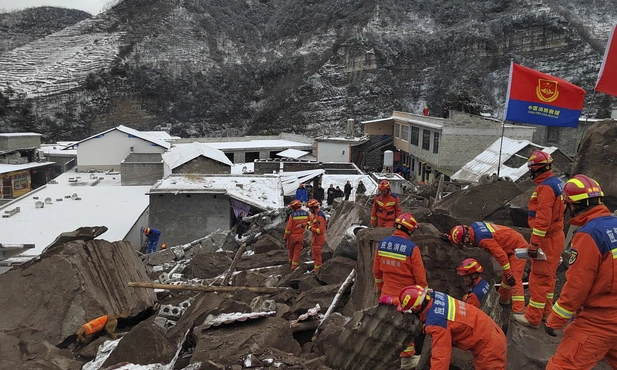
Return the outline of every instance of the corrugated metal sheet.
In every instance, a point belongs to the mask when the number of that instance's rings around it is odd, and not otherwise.
[[[499,161],[499,154],[501,142],[501,138],[495,141],[491,146],[462,167],[462,168],[451,176],[452,180],[478,182],[481,177],[485,175],[491,175],[497,172]],[[558,149],[557,147],[546,147],[535,144],[527,140],[516,140],[504,137],[502,151],[501,160],[500,177],[513,179],[511,181],[516,181],[528,172],[526,163],[517,168],[509,167],[503,164],[527,146],[532,145],[539,148],[548,153],[552,153]]]

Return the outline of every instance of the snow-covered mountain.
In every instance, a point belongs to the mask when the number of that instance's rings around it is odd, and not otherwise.
[[[164,123],[173,123],[172,133],[183,135],[223,135],[286,131],[333,134],[344,130],[347,118],[363,120],[389,116],[393,110],[419,112],[426,103],[434,113],[446,106],[471,112],[490,112],[501,119],[505,97],[510,60],[565,79],[592,91],[610,29],[617,18],[617,8],[604,1],[572,0],[364,0],[352,2],[345,0],[296,1],[292,0],[124,0],[105,12],[49,36],[0,54],[0,86],[11,86],[4,91],[5,109],[0,98],[0,128],[16,131],[25,127],[45,133],[50,139],[77,138],[121,123],[142,130]],[[612,101],[609,96],[597,96],[591,111],[603,115]]]

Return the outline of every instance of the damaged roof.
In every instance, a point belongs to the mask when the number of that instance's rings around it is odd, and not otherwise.
[[[110,241],[123,240],[148,206],[149,198],[145,195],[149,188],[148,186],[121,186],[120,175],[110,175],[102,173],[78,173],[70,171],[57,177],[55,181],[29,193],[4,206],[1,210],[9,210],[19,206],[21,211],[9,218],[0,218],[0,242],[10,244],[34,244],[36,248],[26,251],[28,255],[37,256],[63,232],[69,232],[84,226],[105,226],[109,229],[100,237]],[[44,203],[42,208],[36,208],[37,201]],[[78,200],[71,199],[72,194],[77,194]],[[50,203],[45,203],[45,198],[49,198]]]
[[[233,198],[264,210],[276,209],[284,207],[282,183],[279,175],[247,175],[233,175],[172,175],[165,179],[158,181],[150,190],[148,194],[165,193],[212,193],[225,194]]]
[[[193,142],[195,143],[175,146],[169,151],[163,154],[162,157],[166,164],[172,169],[184,164],[200,156],[203,156],[230,166],[234,165],[222,151],[203,143]]]
[[[560,149],[556,147],[545,147],[531,142],[527,140],[517,140],[503,137],[503,145],[501,149],[501,167],[499,171],[500,178],[509,178],[515,182],[528,172],[527,163],[527,156],[518,154],[528,146],[532,146],[550,154]],[[500,147],[502,138],[498,139],[485,150],[463,166],[463,167],[451,176],[452,180],[478,182],[482,176],[496,174],[498,170]],[[516,167],[511,167],[505,164],[511,157],[519,157],[524,160],[515,162],[523,164]]]

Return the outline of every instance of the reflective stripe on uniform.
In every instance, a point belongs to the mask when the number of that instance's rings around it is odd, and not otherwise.
[[[378,283],[382,283],[383,281],[383,279],[381,279],[375,278],[375,282]]]
[[[509,263],[504,264],[506,265],[501,266],[503,270],[509,270],[511,268]]]
[[[511,289],[511,287],[509,285],[504,282],[502,282],[500,286],[500,288],[507,289]]]
[[[559,316],[565,319],[570,319],[574,314],[574,312],[570,311],[567,310],[560,306],[558,302],[554,304],[552,310]]]
[[[549,292],[548,294],[547,292],[547,299],[552,299],[554,298],[554,294],[553,292]]]
[[[613,259],[616,259],[617,257],[617,248],[611,250]]]
[[[381,256],[395,259],[400,260],[406,260],[407,257],[408,256],[397,253],[390,252],[379,250],[378,253],[379,256]]]
[[[450,321],[454,321],[456,316],[456,301],[453,297],[449,296],[447,296],[448,302],[448,306],[447,319]]]
[[[511,299],[513,300],[511,301],[519,301],[524,302],[524,296],[516,296],[512,295]]]
[[[533,192],[531,196],[531,198],[537,198],[537,192]]]
[[[536,302],[532,300],[529,301],[529,306],[540,309],[543,309],[545,306],[545,302],[539,303],[541,302]]]
[[[411,344],[407,346],[403,352],[404,353],[411,353],[415,352],[415,344]]]
[[[537,229],[534,228],[532,231],[533,235],[535,235],[541,237],[545,237],[546,233],[546,231],[544,231]]]

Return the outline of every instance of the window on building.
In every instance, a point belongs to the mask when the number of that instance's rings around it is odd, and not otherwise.
[[[13,178],[13,189],[16,190],[20,190],[28,188],[28,176],[27,172],[22,174],[14,175]]]
[[[549,126],[547,131],[547,143],[551,143],[556,144],[559,142],[559,127],[555,127]]]
[[[410,143],[413,145],[418,146],[419,144],[419,128],[417,127],[411,127],[411,139]]]
[[[439,145],[440,135],[437,131],[436,133],[435,131],[434,136],[433,153],[436,154],[438,154],[439,150]]]
[[[425,150],[429,150],[430,148],[430,131],[428,130],[423,130],[422,149]]]
[[[396,138],[400,138],[400,126],[401,126],[400,124],[396,124],[395,127],[395,136]]]
[[[402,136],[401,134],[401,139],[407,141],[409,141],[409,127],[407,126],[401,126]]]
[[[255,161],[260,159],[260,153],[258,152],[246,152],[245,155],[245,163],[251,163]]]

